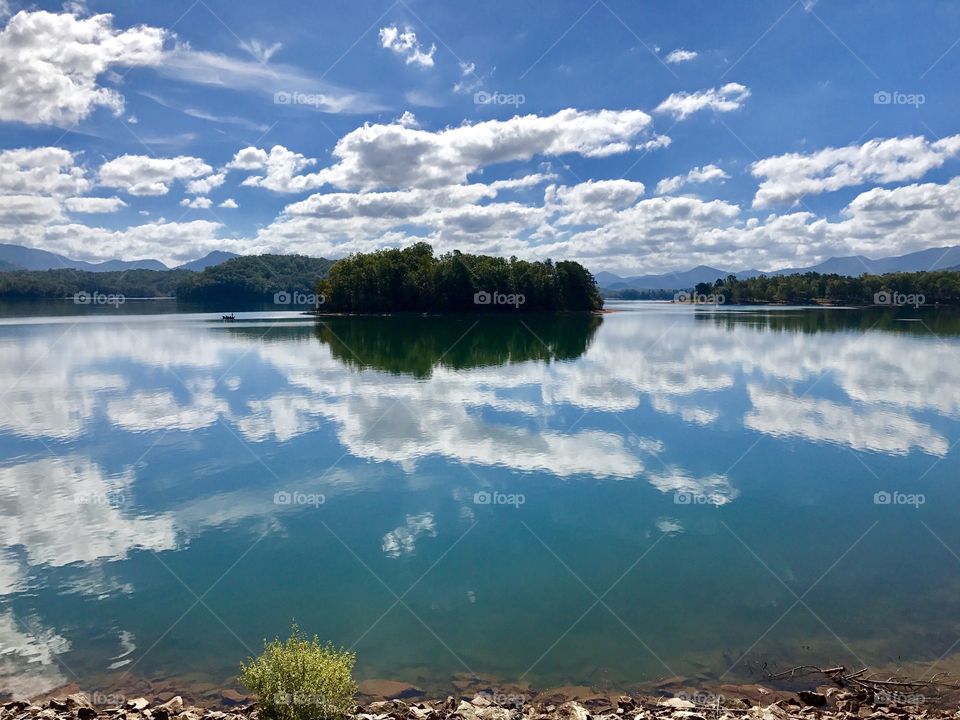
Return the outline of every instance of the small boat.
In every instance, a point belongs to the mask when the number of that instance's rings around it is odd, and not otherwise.
[[[227,321],[232,321],[236,320],[235,314],[232,313],[228,315],[222,315],[222,320]]]

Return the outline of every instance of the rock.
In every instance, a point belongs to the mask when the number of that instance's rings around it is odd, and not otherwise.
[[[679,710],[690,710],[696,707],[694,703],[681,698],[670,698],[661,702],[660,705]]]
[[[82,706],[77,708],[76,713],[76,717],[80,720],[92,720],[98,716],[96,710],[89,706]]]
[[[126,701],[126,709],[133,710],[139,712],[146,709],[149,705],[149,702],[146,698],[141,697]]]
[[[224,689],[221,693],[221,698],[231,704],[239,704],[247,702],[249,698],[245,695],[233,689]]]
[[[176,715],[182,712],[184,708],[184,704],[181,696],[175,696],[170,699],[158,707],[171,715]]]
[[[572,701],[568,701],[560,705],[556,711],[556,717],[560,720],[589,720],[590,715],[584,707],[577,703]]]
[[[807,705],[817,707],[822,707],[826,705],[827,701],[827,696],[817,692],[802,690],[798,692],[798,698]]]

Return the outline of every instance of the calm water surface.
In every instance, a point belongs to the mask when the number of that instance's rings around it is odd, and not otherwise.
[[[205,314],[162,314],[163,305],[129,303],[121,310],[5,312],[0,328],[0,692],[28,694],[74,682],[101,688],[134,677],[180,676],[223,684],[266,637],[285,635],[291,622],[358,652],[358,676],[445,683],[470,674],[545,685],[624,685],[675,674],[737,681],[762,667],[817,663],[878,664],[949,654],[960,637],[960,449],[960,322],[946,311],[755,309],[704,310],[638,302],[601,317],[332,318],[321,324],[293,313],[249,313],[233,324]]]

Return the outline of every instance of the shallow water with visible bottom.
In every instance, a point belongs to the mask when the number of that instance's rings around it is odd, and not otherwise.
[[[0,694],[29,695],[73,682],[106,692],[132,678],[169,676],[222,685],[266,638],[285,635],[292,624],[356,651],[358,677],[403,679],[443,688],[455,677],[497,678],[536,686],[585,685],[621,687],[674,675],[727,683],[803,662],[878,665],[949,655],[960,641],[960,321],[955,310],[696,308],[650,303],[621,303],[605,316],[306,317],[293,313],[240,313],[232,324],[213,314],[165,312],[163,304],[129,303],[119,311],[99,308],[76,314],[55,306],[27,314],[5,307],[0,335]]]

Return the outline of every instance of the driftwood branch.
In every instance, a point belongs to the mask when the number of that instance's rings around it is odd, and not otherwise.
[[[883,680],[867,668],[849,672],[842,666],[823,668],[813,665],[800,665],[778,673],[768,673],[768,679],[775,680],[801,677],[818,674],[842,687],[866,691],[874,695],[879,694],[896,695],[903,694],[939,696],[943,690],[960,690],[960,683],[948,680],[946,673],[936,673],[928,679],[893,675]]]

